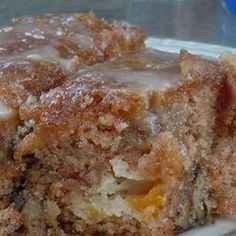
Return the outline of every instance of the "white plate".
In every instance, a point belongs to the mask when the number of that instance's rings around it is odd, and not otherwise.
[[[236,53],[236,49],[234,48],[227,47],[216,45],[207,44],[195,42],[181,41],[180,40],[166,39],[155,38],[149,37],[146,41],[146,45],[149,47],[168,52],[179,53],[181,49],[185,49],[192,53],[209,57],[217,57],[224,52],[232,52]],[[224,219],[219,219],[213,224],[209,224],[189,231],[180,235],[183,236],[236,236],[236,216],[232,216]]]
[[[180,235],[183,236],[235,236],[236,234],[236,216],[232,216],[224,219],[221,219],[217,220],[214,224],[209,224],[205,226],[199,227],[197,228],[182,234]]]
[[[149,37],[146,41],[146,45],[149,47],[168,52],[179,53],[181,49],[186,49],[190,52],[194,54],[202,55],[210,57],[217,57],[224,52],[232,52],[236,53],[236,48],[226,47],[218,45],[209,44],[194,42],[184,41],[169,39],[165,39]]]

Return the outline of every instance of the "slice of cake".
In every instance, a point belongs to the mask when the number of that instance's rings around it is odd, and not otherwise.
[[[211,193],[207,176],[209,156],[212,152],[212,147],[219,133],[227,128],[227,121],[233,106],[232,96],[222,96],[231,92],[231,78],[228,73],[227,66],[218,62],[191,55],[183,51],[180,56],[148,49],[135,52],[112,61],[89,68],[74,76],[62,85],[40,96],[39,100],[29,104],[22,105],[20,111],[21,120],[25,122],[22,128],[27,130],[26,135],[19,132],[20,139],[15,152],[15,158],[25,163],[25,184],[20,193],[24,201],[22,230],[25,234],[34,235],[40,231],[40,235],[174,235],[182,231],[208,221],[214,214],[218,206],[216,199]],[[219,119],[223,120],[219,126]],[[228,106],[223,106],[223,102]]]
[[[212,147],[212,152],[209,158],[208,169],[209,180],[209,184],[211,188],[211,193],[215,198],[217,203],[217,207],[215,213],[217,215],[223,215],[236,214],[236,144],[236,76],[236,55],[230,53],[226,53],[221,56],[221,61],[228,69],[228,78],[230,88],[227,93],[222,94],[221,102],[219,108],[221,115],[217,120],[218,127],[217,131],[218,131]],[[226,124],[222,130],[222,126],[223,121]],[[226,111],[225,109],[225,108],[229,107]],[[222,112],[222,107],[224,110]]]
[[[131,50],[142,48],[145,37],[143,31],[137,27],[124,22],[114,22],[110,24],[104,20],[96,18],[94,14],[65,14],[63,15],[50,15],[39,17],[24,17],[14,20],[10,25],[0,29],[0,160],[1,164],[0,175],[0,235],[7,235],[13,232],[14,228],[18,228],[19,217],[14,204],[16,194],[24,182],[24,178],[19,177],[23,167],[20,163],[16,163],[12,160],[14,143],[18,125],[20,124],[19,117],[19,109],[21,105],[25,103],[30,104],[35,102],[42,93],[60,85],[69,77],[69,75],[80,69],[108,59]],[[24,128],[20,131],[23,136],[28,129]],[[8,205],[10,210],[7,209]]]
[[[63,83],[70,73],[74,72],[86,66],[94,64],[115,56],[123,52],[142,47],[144,40],[144,34],[141,29],[124,22],[115,22],[109,25],[106,21],[96,18],[94,14],[80,14],[66,15],[57,16],[51,15],[39,17],[25,17],[14,20],[12,24],[0,30],[0,79],[0,110],[0,123],[2,127],[0,137],[5,140],[1,146],[9,144],[16,127],[19,106],[25,102],[31,103],[38,95],[44,92]]]

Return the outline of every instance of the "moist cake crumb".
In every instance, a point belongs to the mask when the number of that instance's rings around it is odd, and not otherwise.
[[[27,228],[22,225],[22,212],[18,211],[17,206],[11,202],[11,196],[19,179],[29,167],[29,163],[20,163],[13,158],[14,154],[14,146],[26,135],[32,131],[34,120],[27,119],[23,126],[19,116],[19,113],[36,103],[41,94],[46,92],[53,88],[58,86],[68,79],[75,72],[97,63],[100,63],[132,50],[143,48],[145,36],[143,31],[138,27],[122,21],[117,21],[110,23],[102,19],[97,18],[94,13],[77,13],[75,14],[63,14],[55,15],[49,14],[44,16],[28,17],[22,17],[13,20],[11,24],[0,29],[0,113],[0,159],[2,168],[1,172],[0,185],[1,190],[0,201],[3,222],[0,226],[0,235],[26,235]],[[23,194],[21,189],[18,193],[20,197]],[[18,227],[20,232],[13,233]]]
[[[76,74],[62,85],[40,96],[37,102],[28,108],[22,110],[21,116],[26,123],[28,119],[35,120],[32,129],[16,146],[15,158],[24,161],[24,156],[31,154],[37,160],[26,173],[27,179],[25,190],[31,192],[41,203],[41,211],[45,212],[45,227],[50,226],[50,232],[63,232],[69,235],[95,235],[99,232],[104,235],[176,235],[176,229],[183,231],[209,221],[223,206],[216,197],[221,187],[212,183],[208,165],[214,160],[213,147],[228,126],[228,122],[222,122],[219,127],[218,119],[224,114],[230,114],[234,107],[234,101],[228,95],[227,106],[217,109],[222,93],[229,93],[232,89],[232,77],[233,69],[219,61],[202,58],[183,51],[180,55],[161,52],[149,48],[124,55],[114,60],[88,68]],[[48,204],[51,200],[55,214],[48,220]]]

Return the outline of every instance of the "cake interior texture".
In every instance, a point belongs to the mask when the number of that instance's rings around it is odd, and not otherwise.
[[[224,149],[223,139],[233,149],[233,145],[226,141],[233,138],[231,128],[234,117],[234,68],[226,63],[210,60],[192,55],[183,50],[180,55],[163,53],[150,49],[145,49],[137,52],[133,52],[111,61],[88,68],[76,74],[62,85],[44,94],[33,104],[22,104],[19,117],[27,124],[31,124],[29,130],[17,144],[14,156],[16,160],[22,160],[26,167],[24,188],[21,192],[25,203],[22,209],[23,225],[22,230],[32,235],[39,231],[42,235],[59,233],[69,235],[174,235],[187,229],[212,220],[217,215],[231,214],[235,213],[232,207],[235,203],[232,198],[230,203],[224,196],[226,187],[231,194],[230,185],[234,176],[231,172],[224,171],[230,176],[222,175],[223,180],[217,182],[217,171],[222,169],[219,164],[218,149]],[[231,158],[227,166],[234,170]],[[225,187],[225,180],[229,181]],[[216,181],[212,181],[212,176]]]
[[[123,22],[108,23],[98,19],[92,14],[75,14],[70,15],[35,17],[27,17],[14,21],[11,26],[1,29],[0,36],[6,49],[0,52],[1,79],[0,83],[0,152],[1,165],[0,190],[0,235],[49,235],[53,236],[76,235],[119,235],[151,235],[155,236],[176,235],[183,231],[205,223],[213,221],[215,217],[236,214],[236,191],[235,176],[236,172],[235,123],[236,97],[236,56],[227,53],[217,60],[203,58],[183,51],[178,54],[171,54],[142,47],[145,37],[141,29]]]
[[[229,86],[230,90],[223,97],[229,97],[232,103],[225,103],[224,106],[230,108],[227,112],[222,112],[222,116],[217,119],[217,123],[220,124],[223,122],[227,125],[217,131],[217,137],[212,147],[211,154],[209,158],[208,169],[208,181],[213,193],[214,193],[218,207],[216,211],[216,215],[229,215],[236,214],[236,187],[235,183],[236,169],[236,149],[235,145],[236,141],[235,132],[236,122],[235,124],[236,114],[236,76],[235,72],[236,66],[236,55],[229,53],[224,53],[220,59],[221,63],[227,66],[229,71]],[[222,107],[222,104],[219,106]]]
[[[87,14],[80,13],[76,14],[50,15],[35,17],[23,17],[13,20],[11,24],[5,27],[0,29],[0,160],[1,164],[0,191],[0,235],[7,235],[13,233],[21,223],[20,208],[13,205],[16,197],[16,192],[23,187],[24,178],[21,177],[25,165],[13,159],[14,147],[20,137],[16,136],[18,131],[23,136],[31,124],[20,127],[21,123],[19,115],[21,105],[25,103],[30,104],[36,102],[42,93],[44,93],[55,87],[60,85],[69,78],[72,74],[81,69],[94,64],[103,62],[128,51],[142,48],[144,43],[145,35],[143,31],[138,27],[119,21],[109,23],[102,19],[97,18],[93,13]]]
[[[109,24],[104,20],[98,19],[92,12],[91,14],[53,15],[48,15],[40,17],[24,17],[14,20],[12,24],[0,30],[0,35],[1,39],[0,44],[1,48],[0,55],[1,85],[0,89],[1,127],[1,140],[3,140],[3,145],[7,146],[10,144],[16,128],[19,123],[18,114],[20,105],[26,102],[31,103],[44,92],[60,85],[68,78],[71,73],[75,72],[84,67],[98,63],[130,50],[142,48],[145,36],[141,29],[124,22],[116,22]],[[1,149],[1,156],[5,152]]]

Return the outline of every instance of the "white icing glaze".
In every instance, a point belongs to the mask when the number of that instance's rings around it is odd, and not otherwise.
[[[176,74],[174,73],[170,73],[169,71],[165,70],[166,71],[158,70],[153,70],[137,71],[132,69],[126,68],[122,69],[114,70],[110,70],[105,74],[114,78],[119,81],[139,84],[149,88],[155,88],[161,90],[163,90],[175,84],[176,84]]]
[[[13,20],[13,25],[6,27],[0,29],[0,63],[2,68],[11,66],[12,65],[20,65],[25,63],[27,59],[36,60],[40,60],[58,63],[62,68],[70,72],[74,72],[76,70],[76,66],[78,62],[79,52],[76,50],[85,50],[91,48],[96,47],[93,35],[86,23],[83,19],[79,19],[74,15],[61,14],[63,15],[49,15],[43,18],[25,17]],[[66,47],[68,51],[68,56],[62,56],[58,48],[62,48],[64,45],[68,45]],[[69,44],[76,45],[70,48]],[[71,55],[77,55],[75,56],[69,56]]]
[[[80,48],[83,49],[93,48],[95,45],[94,39],[89,35],[83,34],[76,34],[71,37],[70,38],[71,41],[78,45],[79,45]]]
[[[90,79],[91,82],[95,78],[98,82],[99,80],[106,86],[107,83],[110,84],[111,89],[115,89],[119,88],[123,90],[123,89],[134,90],[145,94],[151,91],[162,91],[174,86],[180,82],[181,78],[180,66],[179,64],[178,57],[174,54],[170,54],[148,49],[135,53],[130,54],[113,61],[95,66],[89,70],[85,71],[84,75]]]
[[[147,130],[148,129],[151,133],[152,134],[156,134],[160,129],[160,127],[158,125],[157,115],[151,112],[148,112],[146,116],[145,116],[143,120],[143,124]]]
[[[148,68],[140,70],[133,69],[128,67],[112,68],[107,64],[96,67],[95,66],[93,70],[85,71],[85,76],[91,78],[91,82],[95,77],[95,80],[101,80],[104,84],[112,82],[118,85],[116,86],[112,86],[111,89],[114,87],[115,91],[118,88],[122,89],[127,89],[141,92],[146,94],[150,91],[162,91],[171,87],[177,84],[180,80],[181,75],[177,68],[167,67],[163,69],[148,69]]]
[[[73,72],[76,70],[76,63],[78,58],[77,56],[67,59],[62,58],[59,53],[56,49],[49,45],[39,48],[30,50],[22,54],[24,55],[21,56],[25,56],[28,59],[30,59],[42,61],[56,62],[60,64],[62,67],[63,68],[68,71]]]
[[[76,71],[76,65],[78,60],[78,56],[74,56],[71,58],[66,59],[61,57],[58,50],[53,47],[49,45],[44,46],[33,49],[23,52],[19,53],[14,56],[7,56],[3,58],[0,58],[1,67],[8,67],[12,65],[18,65],[26,63],[27,58],[28,59],[40,61],[44,61],[58,63],[61,67],[67,71],[72,72]]]
[[[0,103],[0,120],[5,120],[9,119],[13,117],[15,113],[13,109],[6,105],[2,103]]]

